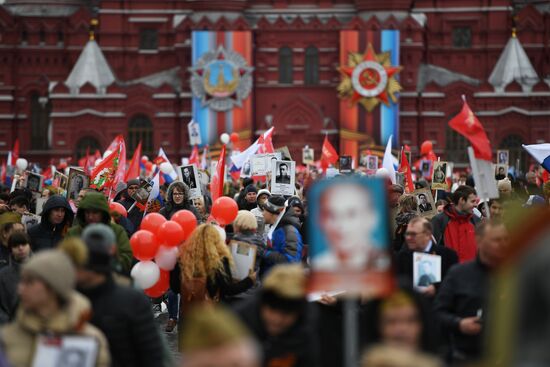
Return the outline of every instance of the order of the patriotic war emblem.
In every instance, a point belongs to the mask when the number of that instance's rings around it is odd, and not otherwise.
[[[194,67],[189,68],[191,75],[191,89],[195,97],[199,98],[203,107],[208,107],[215,111],[223,112],[233,109],[235,106],[242,107],[242,101],[248,97],[252,89],[252,74],[253,68],[247,65],[246,60],[238,53],[233,51],[225,50],[222,45],[215,51],[211,51],[207,52],[199,59]]]

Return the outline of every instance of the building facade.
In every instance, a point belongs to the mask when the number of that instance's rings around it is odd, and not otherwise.
[[[348,107],[338,97],[337,87],[341,79],[339,68],[346,56],[343,52],[343,31],[355,31],[380,53],[379,33],[385,30],[399,30],[399,81],[403,88],[399,96],[399,143],[411,146],[414,154],[423,140],[433,140],[436,155],[458,162],[466,162],[465,140],[448,129],[447,123],[460,109],[463,95],[486,128],[494,149],[509,149],[512,162],[528,163],[520,144],[550,141],[550,5],[535,1],[479,0],[251,0],[196,1],[188,0],[101,0],[7,0],[0,8],[0,151],[4,155],[19,137],[22,156],[41,163],[69,156],[78,157],[89,148],[105,148],[117,134],[126,135],[129,153],[142,140],[146,154],[152,154],[161,146],[175,162],[190,152],[187,124],[193,116],[193,94],[190,87],[190,72],[193,56],[192,33],[200,29],[221,32],[247,31],[252,34],[253,85],[251,95],[251,120],[239,132],[241,149],[268,128],[275,126],[274,146],[287,146],[297,161],[305,144],[314,148],[317,160],[325,134],[345,153],[358,158],[361,151],[385,144],[380,138],[380,107],[369,113],[359,105],[355,123],[346,122],[342,110]]]

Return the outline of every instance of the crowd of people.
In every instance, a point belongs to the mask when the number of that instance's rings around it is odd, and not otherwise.
[[[176,362],[166,343],[166,333],[177,333],[182,366],[299,367],[343,366],[343,296],[324,294],[317,300],[308,299],[307,280],[310,246],[308,232],[313,224],[308,221],[307,189],[322,176],[315,172],[303,171],[296,176],[296,195],[288,197],[271,194],[264,182],[246,178],[225,184],[225,194],[235,199],[239,209],[236,219],[221,230],[210,215],[212,200],[207,187],[202,188],[203,196],[191,198],[189,186],[178,180],[161,186],[162,206],[159,213],[169,220],[180,210],[188,210],[195,216],[198,226],[180,246],[177,264],[169,275],[170,288],[162,298],[150,298],[132,284],[130,272],[136,261],[128,239],[139,229],[145,213],[136,203],[135,194],[142,183],[137,178],[119,186],[114,200],[126,209],[124,215],[114,209],[104,193],[85,187],[72,202],[52,189],[43,194],[48,197],[39,214],[40,223],[24,227],[22,216],[35,211],[36,195],[25,189],[3,190],[0,197],[0,366],[24,367],[41,366],[37,360],[47,345],[69,343],[64,337],[81,336],[95,341],[94,366],[173,366]],[[361,361],[362,366],[429,366],[462,365],[478,361],[483,357],[487,321],[490,317],[491,272],[501,261],[509,244],[509,230],[502,219],[518,207],[543,207],[549,204],[550,184],[539,185],[536,174],[529,172],[524,183],[511,177],[498,181],[500,198],[480,203],[472,179],[466,175],[456,176],[450,192],[438,191],[435,216],[428,218],[426,204],[397,184],[387,184],[392,240],[387,246],[393,258],[395,290],[387,297],[356,299],[355,306],[359,313],[359,345],[365,353]],[[256,246],[256,261],[248,276],[238,281],[231,275],[235,262],[228,246],[231,240]],[[430,273],[430,263],[423,264],[423,274],[415,284],[414,256],[419,253],[440,256],[442,276],[436,277]],[[154,311],[162,303],[167,304],[168,322],[159,328]],[[56,366],[72,366],[71,357],[61,353]],[[421,178],[416,183],[418,190],[429,186]],[[56,344],[48,340],[54,337],[64,340]]]

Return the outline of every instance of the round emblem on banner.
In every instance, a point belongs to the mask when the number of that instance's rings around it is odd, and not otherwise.
[[[190,68],[191,76],[191,88],[193,95],[201,100],[202,106],[211,108],[213,110],[221,112],[232,110],[235,106],[242,107],[242,101],[248,97],[252,89],[252,75],[253,68],[247,65],[246,61],[243,56],[236,52],[225,50],[222,45],[215,51],[211,51],[204,53],[202,57],[196,62],[195,66]]]
[[[357,93],[364,97],[375,97],[381,94],[385,90],[388,80],[388,75],[383,66],[376,62],[372,61],[364,61],[357,66],[353,71],[351,80],[353,87]]]

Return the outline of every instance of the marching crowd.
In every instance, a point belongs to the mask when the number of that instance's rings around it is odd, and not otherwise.
[[[179,249],[178,262],[169,275],[170,288],[163,297],[152,299],[132,285],[130,272],[135,262],[129,239],[140,227],[144,214],[133,198],[141,180],[130,180],[118,188],[114,201],[122,205],[127,212],[115,211],[105,195],[90,188],[83,189],[72,204],[62,195],[50,194],[40,213],[41,222],[26,228],[21,222],[22,215],[35,210],[35,199],[27,189],[3,190],[0,197],[0,366],[22,367],[48,365],[36,363],[37,346],[43,337],[92,336],[97,342],[96,366],[174,366],[174,356],[167,346],[165,333],[177,333],[183,366],[300,367],[343,366],[343,302],[340,296],[325,294],[313,303],[308,297],[306,288],[309,250],[307,188],[319,177],[313,173],[298,173],[296,180],[296,196],[286,197],[271,194],[264,184],[246,178],[226,184],[225,194],[236,199],[239,209],[236,219],[221,231],[211,216],[212,200],[205,186],[202,196],[191,199],[189,187],[179,180],[163,185],[160,191],[164,204],[159,213],[169,220],[182,209],[194,213],[198,226]],[[360,346],[365,352],[361,361],[362,366],[424,366],[467,365],[483,357],[487,320],[491,319],[488,304],[491,288],[490,275],[509,247],[509,230],[502,219],[517,206],[542,207],[549,205],[550,184],[538,185],[535,174],[527,173],[525,181],[508,177],[498,181],[500,198],[480,204],[472,180],[466,176],[456,177],[452,192],[438,191],[435,216],[426,219],[418,209],[419,202],[401,186],[388,184],[388,203],[391,215],[392,244],[387,247],[393,254],[395,291],[385,298],[356,300]],[[256,265],[243,280],[235,281],[230,274],[235,262],[227,245],[231,239],[257,246]],[[436,281],[426,272],[416,288],[413,284],[413,257],[416,252],[441,256],[441,281]],[[167,305],[169,316],[168,323],[159,329],[152,308],[162,303]],[[58,366],[78,366],[68,358]],[[417,188],[429,187],[423,179],[415,183]]]

